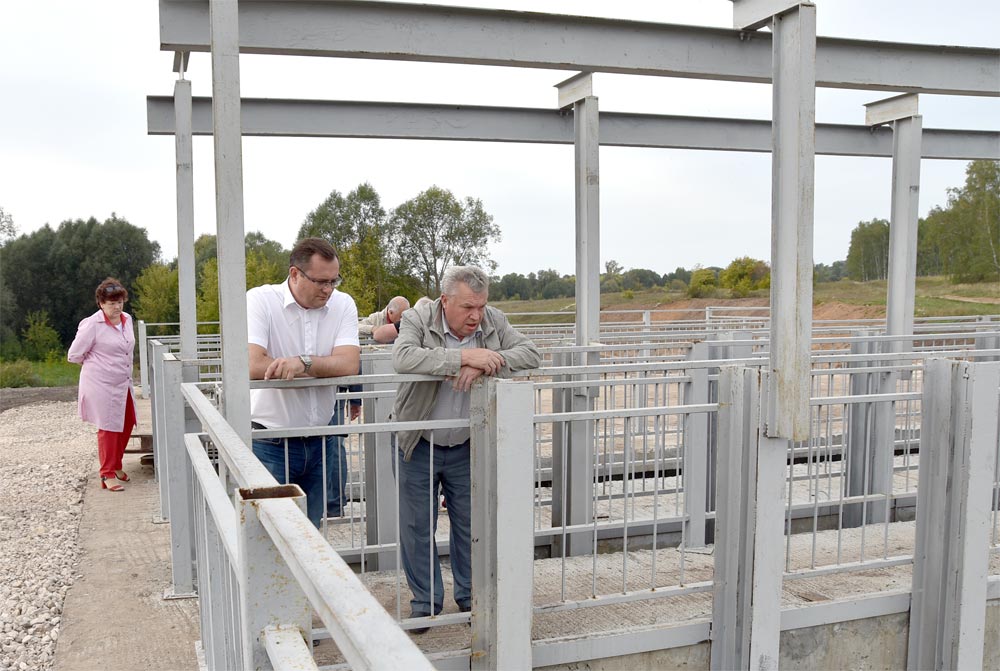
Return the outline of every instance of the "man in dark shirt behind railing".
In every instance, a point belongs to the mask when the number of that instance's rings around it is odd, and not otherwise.
[[[447,269],[442,280],[442,297],[404,312],[398,337],[393,352],[393,364],[397,373],[440,375],[448,378],[442,381],[400,383],[391,419],[397,421],[469,419],[471,384],[482,375],[509,377],[513,371],[538,367],[541,358],[534,344],[510,325],[501,310],[487,306],[489,279],[485,272],[474,266],[458,266]],[[436,529],[439,493],[444,492],[450,521],[450,553],[456,603],[462,612],[471,610],[471,558],[470,551],[471,489],[469,428],[398,432],[400,552],[411,593],[411,618],[441,613],[445,594],[435,545],[433,567],[430,560],[432,540]],[[426,628],[411,630],[422,634]],[[431,595],[432,570],[434,591]]]

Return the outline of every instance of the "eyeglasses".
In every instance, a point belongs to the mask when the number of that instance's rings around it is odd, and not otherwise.
[[[309,281],[321,287],[327,287],[325,288],[335,289],[341,285],[343,281],[342,275],[332,280],[317,280],[312,278],[301,268],[297,266],[293,266]]]
[[[107,295],[110,295],[123,292],[123,288],[119,285],[112,284],[103,288],[102,292]]]

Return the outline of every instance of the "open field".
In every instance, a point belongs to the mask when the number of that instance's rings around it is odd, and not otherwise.
[[[952,284],[944,277],[918,277],[916,283],[915,316],[935,316],[1000,314],[1000,284],[994,282],[970,284]],[[883,316],[885,312],[887,284],[885,280],[858,282],[846,280],[816,284],[814,288],[814,303],[817,318],[836,319]],[[728,298],[728,290],[719,290],[718,297],[691,299],[682,293],[657,289],[635,292],[630,296],[628,292],[601,294],[601,310],[676,310],[680,309],[703,310],[705,306],[763,306],[768,304],[768,291],[758,291],[746,298]],[[496,301],[491,304],[509,313],[571,311],[575,309],[575,301],[571,298],[516,301]],[[515,323],[573,321],[569,315],[559,320],[555,315],[536,319],[516,318]]]

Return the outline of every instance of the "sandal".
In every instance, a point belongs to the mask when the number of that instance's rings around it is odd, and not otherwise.
[[[124,470],[120,471],[115,471],[115,478],[120,481],[125,482],[131,481],[128,475]],[[119,472],[122,475],[118,475]]]
[[[124,487],[113,480],[108,484],[107,480],[111,480],[111,478],[105,476],[101,476],[101,485],[102,489],[106,489],[112,492],[117,492],[124,491]]]

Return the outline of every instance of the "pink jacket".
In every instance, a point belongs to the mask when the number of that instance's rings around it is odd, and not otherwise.
[[[135,344],[132,317],[123,312],[123,330],[119,331],[107,321],[101,309],[79,323],[77,334],[68,352],[68,361],[83,364],[79,380],[78,400],[79,412],[82,419],[106,431],[120,432],[124,430],[124,415],[127,393],[131,392],[134,406],[134,393],[132,387],[133,352]]]

